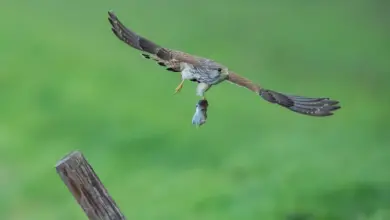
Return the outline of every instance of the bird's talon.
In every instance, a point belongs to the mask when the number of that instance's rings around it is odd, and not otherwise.
[[[180,92],[183,87],[184,79],[177,87],[175,90],[175,93],[173,94],[176,94]]]
[[[176,88],[174,94],[176,94],[180,92],[181,88]]]

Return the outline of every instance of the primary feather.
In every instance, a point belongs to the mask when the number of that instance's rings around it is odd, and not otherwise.
[[[202,95],[213,85],[215,85],[223,81],[227,80],[239,86],[244,87],[254,92],[267,101],[286,108],[294,112],[306,115],[315,116],[331,116],[335,110],[340,109],[339,102],[328,98],[311,98],[302,96],[290,95],[266,89],[246,78],[228,70],[226,67],[212,60],[200,57],[183,52],[166,48],[159,45],[141,36],[125,26],[121,22],[113,12],[109,11],[109,21],[111,25],[112,32],[122,41],[134,48],[142,52],[142,56],[148,59],[153,60],[170,71],[182,73],[183,78],[199,83],[197,90],[197,94]]]
[[[227,80],[237,85],[247,88],[261,96],[264,99],[271,103],[277,104],[290,110],[301,114],[315,116],[328,116],[333,115],[333,111],[334,111],[340,108],[338,101],[332,100],[328,98],[311,98],[300,96],[293,95],[289,95],[262,88],[260,85],[254,83],[250,80],[234,73],[230,72]]]

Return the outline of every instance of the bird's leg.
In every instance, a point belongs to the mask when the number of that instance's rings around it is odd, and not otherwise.
[[[181,92],[180,91],[183,87],[184,80],[183,78],[180,84],[179,84],[175,90],[175,93],[173,94],[179,93],[177,92]]]
[[[206,100],[205,94],[207,90],[208,91],[210,89],[211,85],[204,83],[199,83],[197,87],[196,92],[197,95],[202,97],[202,100]]]

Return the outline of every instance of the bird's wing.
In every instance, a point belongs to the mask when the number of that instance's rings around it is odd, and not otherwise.
[[[313,116],[328,116],[333,115],[333,112],[341,107],[337,104],[340,102],[326,98],[311,98],[300,96],[293,95],[289,95],[285,94],[262,88],[261,86],[244,77],[230,71],[227,80],[235,84],[246,88],[254,92],[262,97],[262,98],[271,103],[277,104],[297,113]]]
[[[109,15],[108,19],[112,27],[112,32],[122,41],[134,48],[142,52],[143,56],[148,59],[155,60],[159,65],[164,66],[169,70],[177,72],[181,71],[180,63],[183,62],[188,63],[194,65],[198,65],[199,63],[198,59],[191,55],[183,52],[169,49],[161,46],[139,35],[130,29],[123,25],[113,11],[109,11],[108,14]]]

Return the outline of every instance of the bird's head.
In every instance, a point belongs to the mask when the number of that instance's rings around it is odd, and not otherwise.
[[[229,72],[228,68],[224,67],[220,66],[222,67],[220,67],[217,69],[220,74],[224,76],[226,76],[230,73]]]

